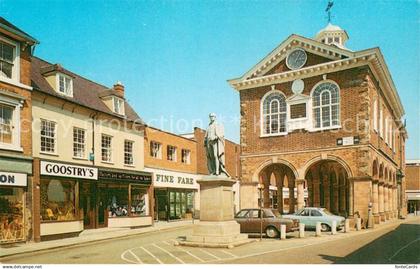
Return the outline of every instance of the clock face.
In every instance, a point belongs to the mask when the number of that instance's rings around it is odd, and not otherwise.
[[[287,57],[286,62],[287,67],[288,67],[293,70],[299,69],[300,68],[305,64],[307,60],[307,56],[306,52],[302,49],[296,49],[290,53]]]

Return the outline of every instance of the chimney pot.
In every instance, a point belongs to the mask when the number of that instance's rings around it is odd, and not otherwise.
[[[114,83],[113,89],[117,92],[123,97],[124,97],[124,85],[119,81],[117,81],[115,85]]]

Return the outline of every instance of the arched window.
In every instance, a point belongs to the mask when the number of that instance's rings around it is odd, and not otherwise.
[[[275,91],[267,95],[262,101],[263,105],[262,110],[262,124],[263,134],[280,134],[286,132],[286,113],[287,109],[286,105],[285,96],[280,92]]]
[[[339,93],[339,89],[337,85],[333,83],[329,82],[325,82],[318,85],[314,90],[312,95],[313,105],[313,110],[314,128],[325,128],[332,127],[340,125],[340,113],[339,104],[340,100]]]

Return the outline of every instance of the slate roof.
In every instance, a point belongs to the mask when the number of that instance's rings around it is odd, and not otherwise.
[[[46,70],[54,69],[55,65],[48,62],[37,57],[33,56],[32,59],[31,82],[34,90],[66,100],[94,110],[109,114],[117,117],[124,118],[130,121],[135,121],[140,124],[144,124],[143,120],[138,115],[130,105],[125,100],[125,117],[114,112],[108,108],[100,97],[112,92],[113,90],[87,79],[61,67],[63,73],[71,75],[73,78],[73,97],[68,97],[58,93],[52,88],[43,75]]]

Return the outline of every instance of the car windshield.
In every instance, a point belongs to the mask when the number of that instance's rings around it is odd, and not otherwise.
[[[326,209],[323,209],[323,212],[327,215],[332,215],[330,216],[335,215],[333,214]]]

